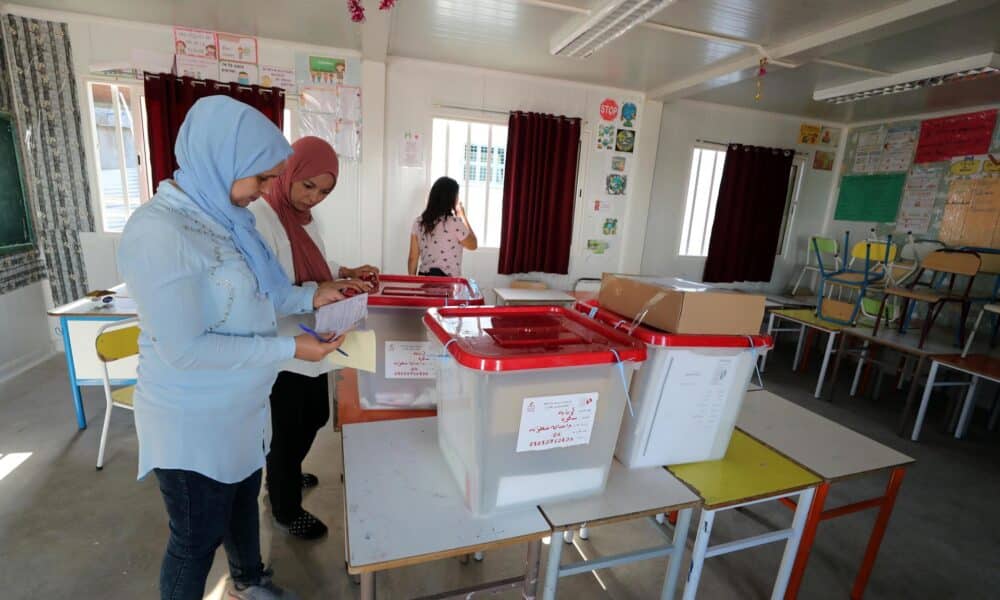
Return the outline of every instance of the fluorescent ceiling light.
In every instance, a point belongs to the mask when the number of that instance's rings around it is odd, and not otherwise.
[[[601,48],[637,25],[647,20],[654,14],[675,0],[608,0],[592,8],[586,17],[574,18],[553,37],[550,47],[551,55],[586,58]]]
[[[997,75],[1000,71],[1000,55],[993,53],[984,54],[881,77],[873,78],[841,86],[815,90],[813,97],[816,101],[824,101],[837,104],[856,101],[878,96],[906,92],[926,87],[932,87],[952,82],[969,80]]]

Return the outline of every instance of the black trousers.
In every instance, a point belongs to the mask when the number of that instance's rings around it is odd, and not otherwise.
[[[271,447],[267,457],[266,483],[274,517],[280,522],[287,524],[296,518],[302,510],[302,462],[308,453],[319,430],[328,421],[330,414],[327,374],[311,377],[282,370],[278,375],[270,396],[272,431]]]

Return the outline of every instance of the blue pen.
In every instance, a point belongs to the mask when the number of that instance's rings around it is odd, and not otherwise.
[[[333,338],[326,339],[321,336],[315,331],[307,326],[303,324],[299,324],[299,327],[305,332],[313,336],[314,338],[323,343],[329,343]],[[346,357],[350,356],[346,352],[339,348],[336,348],[337,352]]]

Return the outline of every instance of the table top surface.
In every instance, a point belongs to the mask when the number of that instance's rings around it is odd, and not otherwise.
[[[582,524],[598,525],[686,508],[700,504],[701,499],[673,475],[661,467],[629,469],[616,460],[612,464],[606,489],[602,494],[578,499],[542,504],[539,508],[555,531],[569,529]]]
[[[905,334],[900,334],[895,326],[883,323],[876,336],[870,327],[850,327],[843,330],[845,334],[876,344],[892,348],[898,351],[919,357],[928,357],[934,355],[959,355],[963,349],[957,345],[956,330],[951,327],[935,326],[931,331],[922,349],[917,347],[920,337],[920,327],[909,327]],[[988,336],[983,335],[976,338],[972,350],[977,353],[990,353],[988,346]]]
[[[771,313],[783,319],[795,322],[800,324],[827,332],[836,333],[844,330],[846,326],[821,319],[815,315],[815,308],[788,308],[784,309],[772,310]]]
[[[360,423],[385,421],[403,419],[432,417],[436,416],[436,409],[412,410],[366,410],[361,407],[360,402],[358,383],[358,374],[356,370],[345,368],[337,371],[335,376],[336,406],[337,412],[335,424],[335,429],[340,430],[344,425]]]
[[[46,312],[50,316],[106,317],[122,318],[138,316],[135,302],[127,294],[124,283],[112,287],[109,291],[115,292],[115,302],[108,306],[97,306],[88,296],[54,308]]]
[[[713,509],[792,492],[817,485],[822,480],[811,472],[741,431],[736,429],[733,433],[726,455],[720,460],[669,466],[671,472],[694,489],[704,500],[706,508]]]
[[[963,358],[960,354],[935,356],[934,355],[933,360],[946,366],[971,374],[998,382],[1000,382],[1000,356],[984,354],[970,354]]]
[[[911,463],[915,460],[908,456],[770,392],[764,390],[747,393],[737,423],[738,428],[828,481],[843,479]]]
[[[422,418],[346,425],[343,429],[344,477],[348,559],[349,570],[353,573],[376,571],[484,550],[494,547],[540,539],[552,530],[536,506],[477,519],[465,506],[460,490],[453,478],[438,447],[436,418]]]
[[[510,288],[494,288],[494,292],[502,299],[506,302],[538,302],[542,301],[563,302],[571,302],[577,299],[568,293],[560,290],[546,289]]]
[[[814,308],[817,304],[817,300],[816,296],[793,296],[771,295],[765,295],[765,310],[789,308]]]

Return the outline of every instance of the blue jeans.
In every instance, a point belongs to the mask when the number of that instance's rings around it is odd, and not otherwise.
[[[216,551],[220,544],[224,544],[233,581],[243,584],[259,583],[263,571],[260,550],[258,497],[261,485],[261,469],[240,482],[224,484],[193,471],[164,469],[155,469],[169,519],[170,535],[160,572],[160,592],[162,600],[199,600],[203,598],[206,582]]]

